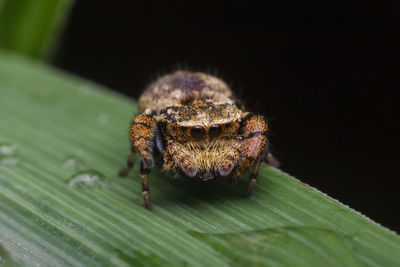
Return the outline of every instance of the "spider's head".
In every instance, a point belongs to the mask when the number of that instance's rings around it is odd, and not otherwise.
[[[168,143],[167,148],[176,166],[178,166],[182,172],[191,177],[198,177],[203,180],[210,180],[217,176],[228,176],[236,164],[240,143],[238,140],[241,112],[235,105],[229,104],[220,104],[206,103],[202,102],[189,105],[178,105],[169,107],[161,111],[160,119],[164,122],[164,136]]]

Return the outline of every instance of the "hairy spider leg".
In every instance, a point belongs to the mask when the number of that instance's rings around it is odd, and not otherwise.
[[[142,193],[144,201],[144,206],[146,209],[150,209],[151,206],[150,201],[149,190],[148,177],[150,172],[150,168],[147,166],[145,161],[143,160],[142,159],[140,169],[142,188]]]
[[[131,150],[127,161],[125,166],[120,170],[118,174],[120,177],[124,177],[128,174],[132,167],[133,167],[136,155],[136,152],[133,146],[131,146]]]
[[[150,208],[150,201],[149,192],[148,177],[150,170],[154,165],[154,160],[152,154],[153,147],[155,142],[155,136],[157,129],[157,125],[156,121],[153,116],[145,114],[138,114],[135,118],[131,126],[129,135],[132,145],[132,149],[126,166],[120,171],[120,175],[123,176],[127,174],[132,167],[136,151],[140,154],[141,158],[140,172],[141,176],[142,186],[142,192],[144,200],[144,205],[146,209]]]
[[[253,114],[249,114],[243,119],[242,134],[237,142],[241,142],[240,157],[236,168],[233,173],[231,177],[231,181],[235,181],[249,168],[254,165],[254,168],[251,174],[247,189],[247,193],[250,194],[253,190],[255,185],[259,170],[261,162],[266,153],[265,153],[268,148],[268,144],[266,135],[268,131],[268,125],[263,116]]]

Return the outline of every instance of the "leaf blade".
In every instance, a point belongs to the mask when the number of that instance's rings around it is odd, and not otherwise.
[[[0,121],[8,127],[0,127],[0,144],[10,144],[16,147],[14,156],[19,161],[14,165],[0,164],[0,198],[5,200],[0,206],[0,221],[4,223],[0,237],[0,242],[17,262],[28,264],[22,254],[29,248],[35,248],[34,253],[28,255],[33,262],[47,265],[46,261],[61,265],[91,266],[130,265],[134,264],[177,265],[189,264],[195,266],[209,265],[228,266],[236,256],[240,263],[253,264],[277,263],[283,265],[301,263],[312,266],[327,262],[334,266],[346,262],[371,266],[395,266],[399,264],[400,240],[398,236],[339,203],[304,185],[281,171],[266,166],[262,167],[255,194],[249,199],[244,196],[246,182],[244,178],[236,185],[228,185],[223,180],[204,183],[184,179],[176,180],[168,178],[157,169],[152,172],[150,178],[151,193],[154,209],[150,212],[143,210],[137,163],[129,176],[135,179],[120,179],[115,175],[124,162],[130,145],[127,136],[130,121],[136,109],[135,102],[98,86],[15,56],[0,53]],[[274,255],[262,253],[254,258],[247,248],[237,249],[250,235],[262,238],[277,234],[286,237],[273,246]],[[70,187],[69,182],[78,172],[89,172],[95,170],[102,187]],[[305,244],[304,255],[293,255],[294,251],[301,249],[300,244]],[[71,158],[77,162],[66,169],[65,162]],[[215,246],[215,236],[226,249]],[[271,241],[256,244],[263,248]],[[293,243],[289,248],[285,242]],[[23,249],[17,243],[24,243]],[[18,229],[23,235],[18,237]],[[321,255],[313,259],[312,255]]]

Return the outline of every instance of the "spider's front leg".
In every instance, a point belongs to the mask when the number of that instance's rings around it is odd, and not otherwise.
[[[249,168],[254,165],[254,168],[251,174],[247,190],[247,193],[250,194],[253,190],[255,185],[261,162],[263,158],[268,150],[268,144],[266,135],[268,131],[268,126],[263,116],[251,114],[243,119],[242,134],[237,141],[241,143],[240,150],[240,155],[237,166],[232,175],[231,179],[234,180],[238,178],[244,172]]]
[[[145,208],[150,208],[149,188],[148,181],[148,177],[150,170],[154,165],[154,160],[152,154],[155,141],[155,137],[157,133],[157,123],[153,116],[144,114],[139,114],[134,120],[131,125],[129,137],[132,144],[132,148],[131,153],[128,159],[127,165],[120,171],[120,176],[124,176],[128,173],[132,166],[134,158],[135,150],[139,153],[141,157],[140,172],[141,176],[142,188],[143,195]]]

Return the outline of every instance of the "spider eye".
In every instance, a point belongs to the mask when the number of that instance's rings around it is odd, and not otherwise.
[[[188,131],[187,130],[187,127],[185,126],[181,126],[181,130],[184,132]]]
[[[203,137],[205,133],[205,129],[201,126],[195,126],[191,128],[191,136],[194,138],[198,139]]]
[[[210,126],[209,131],[209,135],[211,138],[215,138],[216,137],[221,133],[221,129],[220,125],[216,124],[214,124]]]

